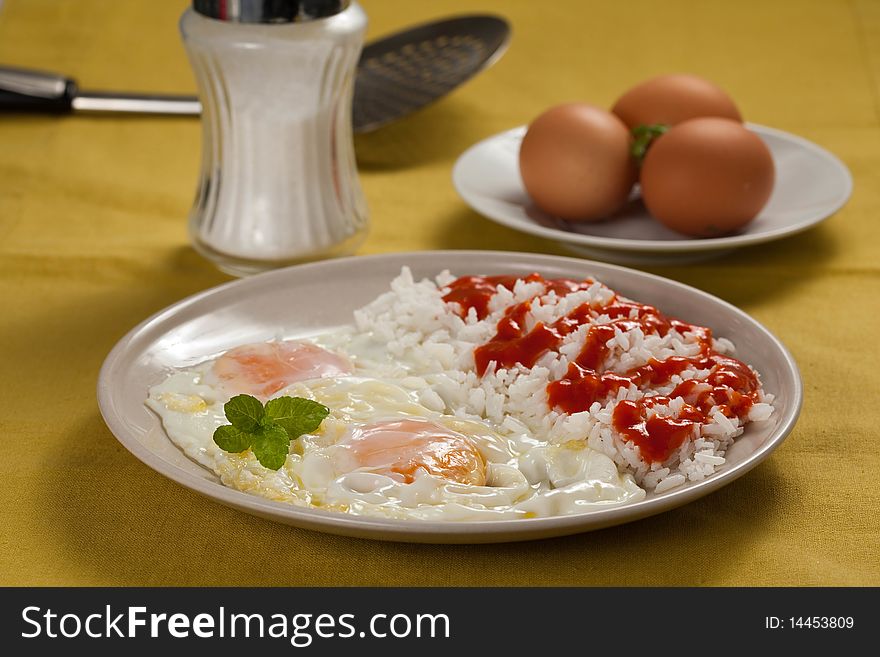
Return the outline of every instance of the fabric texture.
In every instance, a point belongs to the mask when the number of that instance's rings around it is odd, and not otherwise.
[[[655,74],[682,70],[706,76],[731,92],[748,120],[799,134],[833,151],[851,168],[856,183],[853,198],[835,217],[800,235],[692,265],[650,267],[646,270],[694,285],[739,306],[783,339],[801,368],[805,389],[803,413],[792,434],[772,456],[752,472],[708,497],[647,520],[572,537],[517,544],[469,546],[408,545],[352,539],[291,528],[236,512],[189,491],[144,466],[115,440],[99,416],[94,391],[101,362],[119,338],[144,317],[186,296],[230,279],[192,251],[185,229],[200,157],[200,126],[195,118],[0,117],[0,400],[4,457],[0,462],[0,585],[880,585],[880,430],[880,349],[880,245],[880,4],[871,0],[615,1],[582,2],[365,0],[371,38],[439,16],[478,11],[502,13],[514,26],[510,49],[497,64],[445,99],[408,119],[356,140],[360,170],[371,213],[372,231],[360,254],[435,249],[492,249],[567,254],[559,245],[498,226],[472,212],[456,195],[449,176],[456,157],[477,140],[528,121],[551,104],[578,99],[607,107],[628,87]],[[190,93],[196,88],[175,25],[187,2],[8,0],[0,11],[0,63],[69,73],[85,88]]]

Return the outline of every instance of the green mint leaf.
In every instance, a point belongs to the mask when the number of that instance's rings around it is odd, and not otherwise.
[[[278,470],[283,466],[289,453],[290,439],[286,430],[279,426],[271,425],[262,428],[254,434],[251,448],[261,465],[272,470]]]
[[[222,449],[227,452],[238,453],[250,448],[253,436],[249,433],[243,432],[231,425],[222,425],[216,429],[213,435],[214,442]]]
[[[260,428],[260,421],[264,415],[264,409],[262,403],[254,397],[244,394],[233,396],[224,406],[224,410],[227,418],[233,426],[243,432],[253,433]]]
[[[214,433],[214,442],[225,451],[239,453],[251,448],[258,461],[266,468],[277,470],[283,466],[289,453],[291,440],[317,429],[329,413],[329,409],[320,403],[305,399],[285,396],[269,401],[265,406],[253,396],[242,394],[230,399],[224,406],[225,415],[231,424],[218,427]]]
[[[292,440],[302,435],[316,430],[329,413],[329,409],[324,405],[314,401],[297,397],[284,396],[268,401],[265,407],[265,413],[275,424],[285,429]]]

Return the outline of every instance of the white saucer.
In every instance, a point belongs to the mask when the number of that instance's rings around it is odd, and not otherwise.
[[[518,167],[518,151],[526,126],[521,126],[486,139],[474,145],[459,157],[453,170],[453,182],[459,194],[473,209],[499,224],[521,231],[557,241],[577,253],[603,260],[628,264],[652,264],[679,263],[712,257],[738,247],[771,241],[806,230],[830,216],[844,205],[852,192],[852,177],[846,166],[828,151],[800,137],[779,130],[752,124],[745,125],[762,138],[771,151],[776,168],[776,182],[772,196],[760,215],[741,231],[728,236],[713,238],[689,238],[666,228],[650,216],[635,194],[633,200],[615,218],[595,223],[571,223],[544,213],[532,203],[522,184]]]

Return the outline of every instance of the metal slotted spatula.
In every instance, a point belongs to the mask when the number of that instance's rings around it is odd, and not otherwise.
[[[405,116],[442,97],[498,59],[508,43],[510,32],[509,24],[498,16],[472,15],[431,22],[404,30],[366,45],[362,52],[356,77],[353,104],[353,128],[358,133],[369,132]],[[136,94],[80,90],[74,80],[61,75],[0,66],[0,113],[22,113],[63,114],[83,112],[97,112],[181,115],[199,115],[202,109],[196,96]]]

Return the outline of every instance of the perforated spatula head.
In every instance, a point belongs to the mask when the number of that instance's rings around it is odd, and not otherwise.
[[[503,18],[487,15],[471,15],[428,23],[393,34],[366,46],[362,52],[355,84],[353,111],[353,124],[355,132],[368,132],[396,120],[437,100],[494,62],[503,54],[510,37],[510,26]]]

